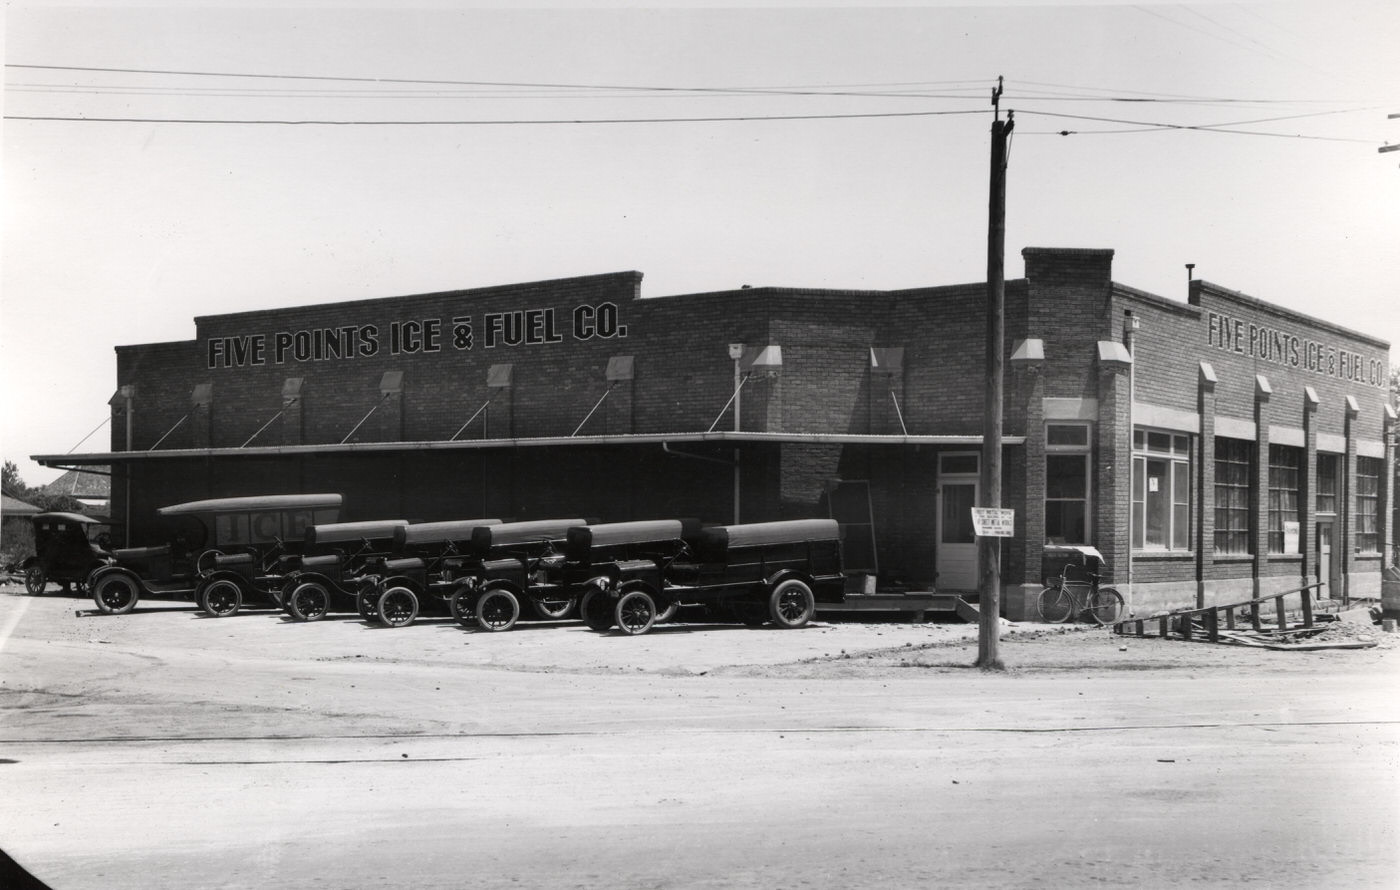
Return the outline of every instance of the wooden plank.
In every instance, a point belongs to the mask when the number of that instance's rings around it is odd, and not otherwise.
[[[1284,595],[1278,595],[1275,599],[1277,627],[1281,630],[1288,628],[1284,599]]]
[[[1217,642],[1220,640],[1219,627],[1219,618],[1217,610],[1211,609],[1204,614],[1207,639],[1211,642]]]
[[[1314,623],[1311,590],[1305,587],[1301,592],[1303,617],[1303,626],[1306,628],[1312,628]]]

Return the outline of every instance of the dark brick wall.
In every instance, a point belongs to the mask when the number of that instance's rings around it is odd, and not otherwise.
[[[888,292],[762,288],[640,300],[640,273],[623,273],[199,318],[194,342],[118,347],[118,383],[137,386],[134,448],[146,449],[190,411],[190,391],[199,382],[213,384],[213,408],[174,432],[161,448],[237,448],[284,408],[284,380],[303,377],[301,396],[253,445],[339,443],[363,420],[352,441],[442,441],[491,400],[461,438],[569,437],[596,406],[581,434],[696,432],[735,425],[724,406],[735,390],[730,344],[782,346],[783,368],[776,376],[757,374],[743,387],[741,428],[754,432],[899,433],[893,391],[909,433],[977,436],[982,432],[986,288],[980,283]],[[1112,250],[1025,249],[1025,277],[1006,282],[1006,354],[1026,336],[1044,340],[1046,358],[1030,373],[1007,366],[1006,435],[1026,435],[1030,444],[1005,450],[1004,504],[1017,510],[1019,538],[1003,548],[1006,584],[1035,584],[1044,519],[1044,398],[1095,398],[1101,411],[1094,441],[1095,536],[1116,572],[1126,562],[1131,463],[1127,389],[1120,371],[1099,366],[1097,342],[1123,340],[1124,312],[1137,316],[1135,401],[1194,415],[1200,411],[1199,362],[1212,362],[1220,381],[1209,401],[1212,415],[1252,419],[1256,373],[1266,375],[1273,389],[1265,423],[1304,428],[1304,386],[1319,393],[1309,434],[1380,439],[1383,390],[1368,381],[1386,349],[1366,337],[1197,281],[1189,305],[1142,293],[1111,281]],[[657,446],[572,446],[170,462],[170,469],[132,471],[135,512],[194,498],[282,490],[345,492],[349,519],[395,514],[415,519],[485,516],[522,519],[574,515],[608,520],[673,516],[732,522],[733,470],[726,464],[667,455]],[[937,447],[747,444],[740,446],[744,522],[826,514],[825,488],[838,479],[870,480],[883,573],[915,584],[931,580],[936,567]],[[1219,344],[1220,318],[1238,319],[1319,343],[1354,360],[1366,382],[1306,369],[1307,356],[1256,354]],[[1215,561],[1201,554],[1136,561],[1134,579],[1143,583],[1250,578],[1251,564]],[[903,347],[903,368],[894,375],[870,373],[871,347]],[[1209,545],[1209,476],[1193,479],[1199,538]],[[609,388],[605,368],[614,356],[632,356],[635,378]],[[507,362],[515,366],[511,389],[487,388],[488,368]],[[735,445],[677,446],[713,459],[733,460]],[[1261,560],[1258,575],[1297,572],[1298,560]],[[381,379],[390,371],[403,374],[402,395],[380,396]],[[112,424],[112,448],[125,448],[124,416]],[[1347,427],[1345,396],[1355,395],[1362,409]]]

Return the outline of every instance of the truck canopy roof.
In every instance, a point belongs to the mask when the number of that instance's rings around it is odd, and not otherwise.
[[[339,508],[342,504],[342,496],[338,494],[288,494],[221,498],[182,503],[158,508],[156,512],[160,516],[205,513],[225,513],[251,511],[265,511],[328,508]]]

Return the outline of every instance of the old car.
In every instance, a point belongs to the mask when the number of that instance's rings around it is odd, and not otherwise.
[[[303,553],[296,568],[288,573],[282,582],[282,608],[294,619],[300,621],[317,621],[332,612],[359,612],[366,621],[376,616],[360,607],[359,592],[383,574],[383,562],[393,555],[393,543],[396,532],[410,524],[405,520],[395,519],[322,524],[308,528],[304,535]]]
[[[562,559],[556,552],[569,528],[583,524],[582,518],[511,522],[473,520],[450,523],[430,523],[405,529],[397,542],[398,556],[385,562],[388,573],[373,590],[362,593],[362,597],[378,595],[376,610],[380,621],[392,627],[411,623],[424,605],[432,603],[465,626],[496,632],[512,629],[527,604],[538,617],[550,619],[567,617],[573,600],[560,594],[562,585],[551,567]]]
[[[107,524],[90,516],[68,512],[43,512],[31,516],[36,554],[24,560],[21,567],[27,592],[35,597],[43,594],[49,582],[57,583],[65,593],[75,587],[82,593],[85,589],[85,582],[93,570],[108,563],[111,557],[106,548]]]
[[[611,565],[588,554],[595,567],[604,571],[582,585],[587,589],[580,606],[583,620],[590,628],[601,631],[616,627],[625,634],[643,634],[651,628],[661,612],[685,604],[700,604],[715,612],[755,626],[767,622],[778,628],[801,628],[811,620],[817,602],[842,602],[845,590],[839,524],[830,519],[806,519],[712,527],[687,536],[679,553],[670,556],[624,559]],[[606,547],[609,537],[579,531],[578,538],[570,537],[570,557],[585,556],[584,548]]]
[[[290,574],[300,568],[306,530],[293,528],[292,535],[285,539],[278,537],[265,550],[251,547],[235,552],[205,551],[195,563],[200,576],[196,581],[194,598],[201,611],[211,617],[228,617],[236,614],[246,605],[279,609],[283,607],[283,588]]]
[[[112,550],[109,564],[94,569],[86,583],[100,612],[117,615],[130,611],[142,596],[193,599],[201,579],[200,565],[211,566],[218,555],[228,553],[249,553],[256,557],[303,533],[308,526],[337,519],[343,501],[340,494],[293,494],[220,498],[170,505],[156,510],[164,527],[164,543]]]
[[[589,525],[570,529],[566,542],[563,575],[566,589],[578,598],[580,617],[592,629],[602,631],[616,625],[628,633],[643,633],[659,620],[664,620],[676,611],[681,601],[665,595],[666,583],[665,574],[671,563],[686,552],[685,536],[695,529],[681,520],[645,520]],[[636,608],[643,603],[651,603],[643,625]],[[629,597],[634,592],[646,594],[646,600]]]

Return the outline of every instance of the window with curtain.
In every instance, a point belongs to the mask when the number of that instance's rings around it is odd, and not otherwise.
[[[1379,504],[1380,480],[1383,464],[1380,459],[1359,456],[1356,461],[1356,547],[1359,552],[1368,553],[1375,553],[1379,551]]]
[[[1143,429],[1135,429],[1134,435],[1133,478],[1133,545],[1135,549],[1150,550],[1189,551],[1191,503],[1190,482],[1190,435]]]
[[[1302,449],[1296,447],[1271,444],[1269,448],[1268,507],[1269,514],[1268,543],[1268,552],[1272,554],[1299,553],[1298,529],[1301,525],[1301,484],[1303,457]],[[1298,523],[1290,540],[1286,532],[1285,523]]]

